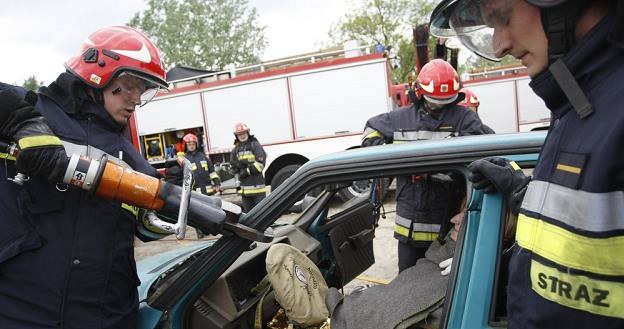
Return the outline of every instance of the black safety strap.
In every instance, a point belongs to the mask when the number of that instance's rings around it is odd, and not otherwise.
[[[565,64],[562,59],[559,59],[549,66],[549,70],[568,99],[582,120],[593,113],[593,109],[591,104],[584,93],[581,89],[576,80]]]
[[[545,33],[548,40],[548,49],[549,63],[553,63],[571,49],[575,42],[575,27],[581,12],[584,7],[580,3],[584,0],[577,0],[573,1],[565,1],[561,4],[553,7],[541,9],[541,18]]]

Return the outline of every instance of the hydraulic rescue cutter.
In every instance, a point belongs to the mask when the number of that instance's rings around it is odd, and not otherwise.
[[[65,173],[62,183],[85,190],[98,197],[110,200],[114,200],[148,210],[146,216],[150,224],[169,233],[176,234],[177,239],[184,239],[187,223],[198,228],[204,232],[228,234],[234,234],[245,239],[262,242],[270,242],[272,237],[237,222],[242,214],[240,207],[217,197],[211,197],[192,191],[193,179],[190,162],[185,159],[184,166],[184,177],[182,187],[165,182],[157,178],[135,171],[107,159],[106,154],[99,159],[93,159],[84,155],[74,154],[69,159],[69,164]],[[0,142],[0,152],[7,153],[16,157],[20,150],[15,146]],[[16,184],[22,185],[28,182],[29,177],[19,172],[12,180]],[[178,218],[173,224],[173,218]]]

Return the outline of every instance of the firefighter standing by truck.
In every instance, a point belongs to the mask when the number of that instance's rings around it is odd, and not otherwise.
[[[552,113],[549,130],[532,178],[525,176],[517,165],[502,158],[489,158],[475,161],[469,167],[475,188],[483,188],[486,193],[498,191],[505,196],[510,207],[518,216],[515,247],[509,268],[508,295],[508,328],[624,328],[624,127],[624,112],[620,101],[624,90],[624,1],[550,0],[494,0],[484,1],[462,0],[457,1],[442,1],[434,11],[431,20],[431,30],[434,35],[458,36],[468,48],[486,58],[495,59],[509,54],[523,61],[532,80],[530,86],[544,101]]]
[[[198,150],[198,140],[197,136],[191,133],[187,133],[183,138],[186,148],[185,157],[190,161],[195,183],[194,187],[204,194],[209,195],[213,195],[216,193],[220,192],[220,179],[218,175],[215,171],[212,162],[206,157],[204,153]]]
[[[248,126],[242,122],[235,125],[233,131],[235,136],[234,147],[231,153],[230,162],[233,174],[238,177],[239,183],[239,192],[242,197],[243,211],[248,212],[266,196],[266,188],[263,174],[264,166],[266,162],[266,154],[263,148],[255,136],[250,134],[250,130]]]
[[[417,78],[418,87],[422,96],[414,104],[372,117],[367,121],[363,135],[362,146],[369,146],[387,143],[397,143],[431,139],[446,138],[455,136],[483,134],[482,125],[476,114],[468,109],[457,105],[464,97],[460,92],[460,81],[457,73],[449,63],[437,58],[423,66]],[[458,190],[451,177],[445,174],[431,175],[397,176],[397,206],[394,235],[398,240],[399,272],[414,265],[418,259],[425,257],[425,252],[431,243],[438,238],[444,221],[448,221],[453,213],[448,207],[454,197],[463,192]]]
[[[65,62],[67,72],[63,73],[48,87],[41,88],[38,95],[18,87],[0,84],[0,140],[16,141],[21,149],[18,154],[1,153],[0,171],[8,176],[0,181],[0,328],[132,328],[136,327],[138,303],[137,287],[139,283],[134,258],[134,234],[147,239],[163,235],[137,220],[137,209],[107,198],[95,197],[85,190],[91,188],[96,195],[106,189],[107,184],[98,185],[94,176],[117,172],[115,168],[133,168],[126,171],[128,177],[140,172],[154,176],[158,174],[136,150],[122,132],[135,108],[149,101],[158,90],[167,88],[159,52],[152,42],[140,32],[127,26],[102,28],[90,35],[79,54]],[[166,200],[156,208],[174,206],[169,213],[173,214],[179,205],[180,190],[164,183],[157,193]],[[105,171],[93,170],[88,161],[68,154],[80,154],[95,158],[109,156]],[[81,190],[58,182],[68,181],[68,174],[73,183],[96,182],[95,186],[86,183]],[[19,173],[29,175],[29,180],[11,180]],[[151,186],[139,186],[133,191],[140,195]],[[147,181],[159,183],[157,178],[142,175]]]

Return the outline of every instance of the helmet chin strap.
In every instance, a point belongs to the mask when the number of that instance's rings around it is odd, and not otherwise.
[[[549,65],[548,69],[551,73],[577,113],[581,118],[585,118],[593,113],[592,106],[570,71],[562,59],[563,56],[573,47],[576,42],[575,32],[577,24],[582,13],[587,7],[587,2],[582,0],[571,0],[550,8],[541,8],[541,17],[542,23],[548,42],[548,51]]]

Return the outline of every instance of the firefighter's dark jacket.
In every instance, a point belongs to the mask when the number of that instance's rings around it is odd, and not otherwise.
[[[215,191],[212,185],[220,185],[220,181],[214,169],[214,166],[210,160],[206,157],[204,153],[198,150],[191,152],[186,152],[185,156],[192,164],[195,183],[194,188],[200,188],[202,193],[207,194],[214,194]]]
[[[534,77],[530,85],[545,102],[552,113],[550,128],[521,207],[516,234],[517,250],[513,251],[508,289],[509,328],[624,328],[624,107],[622,103],[624,95],[624,49],[615,47],[609,28],[621,23],[608,15],[591,30],[562,58],[592,106],[594,112],[583,119],[574,109],[548,69]]]
[[[446,138],[455,136],[483,134],[482,124],[477,115],[467,108],[453,104],[444,107],[435,112],[435,117],[426,110],[423,103],[420,101],[415,104],[378,115],[369,119],[366,124],[363,139],[363,145],[367,145],[383,143],[398,143],[429,139]],[[439,180],[433,175],[414,176],[397,176],[397,213],[395,231],[395,237],[403,242],[409,242],[417,246],[425,246],[437,238],[441,230],[441,224],[450,219],[456,209],[449,207],[453,200],[461,197],[456,194],[463,193],[457,185]]]
[[[264,177],[262,173],[266,162],[266,153],[258,140],[253,135],[249,135],[249,137],[245,142],[241,142],[236,139],[234,148],[231,153],[230,162],[231,166],[240,173],[241,192],[242,196],[247,196],[262,195],[266,193]]]
[[[81,190],[50,184],[43,178],[33,177],[23,186],[19,186],[4,178],[0,179],[0,297],[0,328],[135,328],[138,307],[137,286],[140,282],[137,275],[133,247],[135,228],[135,217],[122,208],[120,203],[96,198]],[[121,161],[138,171],[156,176],[156,171],[141,157],[122,133],[122,127],[115,122],[102,106],[92,101],[79,81],[68,73],[62,73],[50,87],[41,88],[36,109],[44,115],[53,131],[64,143],[66,150],[70,144],[75,148],[86,150],[90,156],[105,152],[111,161]],[[0,172],[13,176],[16,172],[12,161],[0,161]]]

